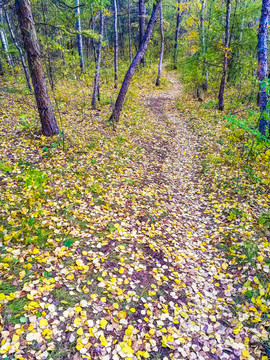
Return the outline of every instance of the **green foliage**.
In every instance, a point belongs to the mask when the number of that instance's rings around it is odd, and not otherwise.
[[[268,229],[270,229],[270,214],[269,212],[267,213],[263,213],[260,217],[258,221],[259,224],[262,225]]]
[[[31,119],[26,116],[28,115],[22,114],[21,113],[19,124],[17,125],[17,129],[23,131],[33,131],[37,130],[38,126],[36,121],[35,118]]]

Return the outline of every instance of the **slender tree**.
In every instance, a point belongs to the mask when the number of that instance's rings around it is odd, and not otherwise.
[[[114,78],[115,82],[114,87],[117,88],[118,86],[118,29],[117,18],[118,14],[117,9],[117,4],[116,0],[114,0],[114,69],[115,75],[114,73],[115,80]]]
[[[30,0],[15,0],[16,9],[25,49],[27,54],[29,67],[36,100],[41,122],[42,129],[42,133],[47,136],[51,136],[59,133],[59,129],[55,118],[51,102],[49,96],[48,91],[41,60],[41,54],[33,18],[32,13]]]
[[[116,101],[114,109],[110,118],[110,121],[114,123],[119,121],[120,115],[126,94],[128,90],[131,81],[136,69],[144,55],[146,51],[153,32],[154,26],[160,10],[161,4],[161,0],[157,0],[155,5],[153,6],[153,10],[144,36],[143,41],[126,74],[119,93]]]
[[[81,30],[81,24],[80,5],[80,0],[75,0],[76,14],[76,29],[78,33],[77,34],[77,43],[78,51],[80,59],[80,64],[81,72],[84,73],[85,71],[85,67],[83,50],[83,46]]]
[[[4,75],[4,71],[1,59],[0,60],[0,76],[3,76]]]
[[[158,75],[156,81],[156,85],[159,86],[160,86],[160,81],[162,66],[163,57],[164,49],[164,36],[163,19],[162,2],[161,0],[160,11],[160,34],[161,38],[160,55],[158,67]]]
[[[206,54],[205,35],[205,16],[206,4],[206,0],[202,0],[201,3],[201,16],[200,20],[201,24],[201,42],[203,58],[203,69],[202,73],[204,78],[204,81],[202,85],[203,90],[207,90],[208,88],[208,73],[206,67]]]
[[[268,114],[269,112],[267,107],[268,103],[268,95],[266,91],[266,85],[265,83],[268,79],[268,42],[267,44],[268,36],[268,27],[270,12],[270,0],[262,0],[262,5],[260,21],[258,36],[258,72],[259,86],[258,103],[260,110],[259,130],[264,136],[268,127],[269,130],[269,125]]]
[[[131,25],[130,8],[130,1],[128,0],[128,31],[129,47],[129,51],[130,63],[132,60],[132,49],[131,32]]]
[[[100,66],[101,60],[102,44],[104,29],[104,18],[103,11],[101,8],[100,13],[100,36],[98,44],[97,53],[96,67],[94,83],[94,88],[92,98],[92,108],[95,109],[96,109],[97,103],[97,97],[99,90],[99,80]]]
[[[95,19],[93,10],[92,6],[92,2],[91,5],[91,15],[92,31],[93,35],[95,32]],[[96,48],[95,44],[94,37],[91,37],[91,43],[94,57],[94,61],[96,64]]]
[[[139,4],[138,2],[139,8],[139,48],[143,42],[145,27],[145,5],[144,0],[139,0]],[[144,66],[145,61],[143,56],[141,62]]]
[[[177,8],[176,23],[175,35],[174,48],[174,69],[177,69],[177,60],[178,48],[179,40],[180,26],[184,12],[179,10],[181,9],[180,8],[179,3]],[[179,2],[180,4],[180,1]]]
[[[6,35],[3,25],[4,25],[3,16],[3,12],[1,6],[0,9],[0,35],[1,39],[2,47],[6,55],[7,62],[9,66],[13,66],[13,61],[11,56],[9,53],[8,45],[8,41]]]
[[[230,32],[230,25],[231,5],[231,1],[233,0],[227,0],[226,7],[226,19],[225,36],[224,53],[223,70],[218,99],[218,109],[222,111],[224,108],[224,95],[226,82],[228,65],[229,46]]]
[[[17,49],[18,50],[22,65],[24,71],[27,84],[30,91],[32,91],[32,89],[29,75],[23,51],[16,39],[9,17],[9,15],[6,9],[5,8],[5,13],[6,19],[11,37]]]
[[[44,32],[46,43],[46,55],[47,61],[45,65],[46,66],[46,70],[51,88],[54,92],[54,75],[52,58],[50,48],[49,34],[47,24],[46,18],[46,14],[48,6],[48,4],[47,0],[43,0],[41,6],[43,19],[44,25],[43,30],[44,28]]]

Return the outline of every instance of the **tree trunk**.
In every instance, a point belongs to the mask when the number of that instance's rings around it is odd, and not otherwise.
[[[266,90],[266,85],[265,83],[268,79],[268,45],[267,41],[268,35],[268,25],[270,13],[270,0],[262,0],[262,6],[260,22],[258,36],[258,73],[259,85],[258,104],[260,109],[260,113],[259,130],[265,136],[267,128],[269,129],[268,111],[267,107],[268,103],[268,96]]]
[[[93,37],[91,37],[91,43],[94,57],[94,61],[96,64],[96,49],[95,42]],[[92,3],[91,5],[91,15],[92,27],[92,31],[94,35],[95,32],[95,22],[94,15],[92,7]]]
[[[243,36],[243,32],[244,28],[245,18],[244,13],[242,18],[240,32],[239,39],[240,45],[242,42]],[[247,4],[246,0],[245,2],[244,0],[243,7],[244,8],[246,8]]]
[[[139,0],[139,47],[142,45],[144,36],[145,22],[145,7],[144,0]],[[144,66],[145,62],[144,57],[142,57],[141,62]]]
[[[201,3],[201,42],[203,57],[203,69],[202,73],[204,78],[204,81],[202,85],[202,89],[206,91],[208,88],[208,74],[206,66],[206,54],[205,35],[205,14],[206,4],[206,0],[202,0]]]
[[[103,11],[101,8],[100,13],[100,36],[98,44],[97,53],[96,67],[94,83],[94,88],[92,98],[92,108],[95,109],[96,109],[97,101],[97,97],[99,90],[99,78],[100,66],[101,58],[102,44],[104,28],[104,18]]]
[[[156,81],[156,85],[159,86],[160,86],[160,80],[162,67],[162,63],[164,50],[164,36],[163,19],[162,2],[161,0],[160,11],[160,33],[161,39],[160,56],[158,68],[158,75]]]
[[[75,0],[76,14],[76,29],[79,33],[77,35],[77,43],[78,51],[80,59],[80,64],[81,72],[84,73],[85,71],[85,67],[83,49],[82,34],[80,33],[81,31],[81,26],[80,7],[80,0]]]
[[[11,67],[13,66],[13,63],[11,55],[8,52],[8,40],[7,40],[4,28],[2,27],[4,22],[3,21],[2,8],[0,8],[0,35],[1,39],[2,47],[6,55],[8,65]]]
[[[128,0],[128,30],[129,46],[129,51],[130,63],[132,60],[132,49],[131,32],[131,25],[130,8],[130,1]]]
[[[25,76],[29,90],[32,91],[32,89],[29,75],[23,52],[20,46],[16,40],[16,38],[13,31],[12,26],[10,22],[9,16],[6,9],[5,8],[5,13],[6,19],[10,33],[12,39],[17,49],[18,50],[22,65],[25,75]]]
[[[46,41],[46,46],[45,50],[47,54],[47,67],[46,65],[47,74],[51,88],[54,92],[54,74],[53,70],[51,54],[50,49],[50,45],[48,32],[46,20],[46,6],[48,5],[46,0],[43,0],[42,4],[41,5],[42,9],[43,21],[45,25],[44,26],[44,33]]]
[[[114,73],[115,78],[115,82],[114,87],[117,88],[118,86],[118,35],[117,14],[117,4],[116,0],[114,0],[114,67],[115,75]]]
[[[29,67],[36,100],[41,122],[42,132],[45,136],[51,136],[59,133],[59,129],[54,115],[52,105],[49,96],[41,60],[40,48],[38,43],[36,31],[32,14],[30,0],[15,0],[16,9],[25,49],[27,54]]]
[[[0,76],[3,76],[4,75],[4,71],[1,59],[0,60]]]
[[[152,35],[154,26],[159,13],[161,4],[161,0],[157,0],[153,8],[152,14],[149,22],[141,45],[126,74],[119,93],[116,101],[114,109],[110,118],[110,121],[114,123],[119,121],[120,114],[122,109],[123,103],[131,81],[136,69],[144,55],[147,49],[150,40]]]
[[[226,15],[226,19],[225,40],[225,45],[224,43],[225,50],[223,66],[223,72],[220,87],[218,99],[219,100],[218,105],[218,109],[222,111],[224,108],[224,96],[226,80],[227,75],[228,61],[229,46],[230,30],[230,25],[231,5],[231,1],[233,0],[227,0]]]
[[[183,14],[183,12],[180,13],[180,9],[178,6],[177,10],[176,25],[175,35],[174,52],[174,69],[177,69],[177,58],[178,50],[179,36],[180,26]]]

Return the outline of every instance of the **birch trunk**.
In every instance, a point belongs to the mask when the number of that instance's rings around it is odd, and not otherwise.
[[[7,62],[10,67],[14,66],[13,65],[12,57],[11,56],[8,51],[8,42],[4,28],[2,27],[4,22],[3,19],[2,7],[1,9],[0,7],[0,35],[1,39],[2,47],[6,55]]]
[[[161,5],[161,0],[156,0],[156,4],[153,8],[152,14],[147,27],[142,43],[128,70],[126,74],[119,93],[116,101],[114,109],[110,118],[110,121],[114,123],[119,121],[120,115],[126,94],[128,90],[131,81],[137,67],[141,61],[146,51],[153,32],[153,29],[159,13]]]
[[[81,31],[81,26],[80,7],[80,0],[75,0],[76,14],[76,29],[79,33],[77,35],[77,43],[78,51],[80,59],[80,64],[81,72],[84,73],[85,71],[85,67],[83,49],[82,34],[80,33]]]
[[[259,130],[264,136],[268,127],[269,130],[269,124],[268,115],[269,111],[267,107],[268,103],[268,95],[266,91],[266,87],[265,82],[268,81],[268,45],[267,41],[268,35],[268,25],[270,13],[270,0],[262,0],[262,7],[260,21],[258,36],[258,72],[259,86],[258,103],[260,110]]]
[[[160,11],[160,30],[161,42],[160,53],[160,57],[158,67],[158,75],[156,81],[156,85],[159,86],[160,86],[160,79],[161,75],[162,65],[164,50],[164,36],[163,19],[162,2],[161,0]]]
[[[206,4],[206,0],[202,0],[201,5],[201,42],[203,57],[203,69],[202,73],[204,78],[204,81],[202,85],[202,89],[206,91],[208,88],[208,74],[206,66],[206,54],[205,35],[205,16]]]
[[[96,67],[94,83],[94,88],[92,98],[92,108],[95,109],[96,109],[97,103],[97,96],[99,92],[99,78],[100,68],[101,58],[102,44],[104,29],[104,18],[103,11],[101,8],[100,13],[100,36],[98,44],[97,53]]]
[[[174,51],[174,69],[177,69],[177,57],[178,51],[179,35],[181,20],[182,20],[183,12],[180,12],[180,10],[179,5],[177,9],[176,26],[175,34]]]
[[[144,0],[139,0],[139,48],[143,42],[144,35],[145,23],[145,7]],[[145,62],[145,61],[143,57],[142,56],[141,62],[144,66]]]
[[[11,37],[17,49],[18,50],[22,65],[24,71],[27,84],[30,91],[32,91],[32,89],[29,75],[23,52],[20,46],[16,40],[9,17],[8,13],[7,12],[5,8],[5,13],[6,19]]]
[[[117,4],[116,0],[114,0],[114,69],[115,75],[114,73],[115,80],[114,78],[115,82],[114,87],[117,88],[118,86],[118,32],[117,15],[118,17],[117,8]]]
[[[49,96],[48,91],[41,60],[41,54],[33,19],[30,0],[15,0],[15,4],[25,49],[27,54],[29,67],[37,105],[40,117],[42,129],[42,133],[46,136],[51,136],[59,133],[59,129],[54,115],[52,105]]]
[[[128,0],[128,30],[129,46],[129,51],[130,63],[132,60],[132,50],[131,33],[131,25],[130,8],[130,1]]]
[[[224,96],[226,81],[228,65],[228,60],[230,32],[230,25],[231,5],[231,1],[233,0],[227,0],[226,11],[226,19],[225,40],[225,45],[224,43],[225,50],[223,66],[223,72],[220,87],[218,99],[219,100],[218,105],[218,109],[222,111],[223,109],[224,111]]]

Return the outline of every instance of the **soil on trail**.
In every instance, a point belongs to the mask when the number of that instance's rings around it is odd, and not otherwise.
[[[216,247],[218,240],[216,236],[217,224],[214,217],[209,215],[209,201],[203,190],[203,182],[201,178],[200,153],[200,144],[198,139],[180,115],[176,105],[181,93],[181,85],[174,75],[169,74],[172,85],[169,91],[154,90],[144,101],[146,112],[150,110],[158,129],[160,122],[167,123],[165,134],[153,134],[152,139],[142,144],[147,152],[148,161],[145,167],[145,181],[154,182],[166,188],[166,198],[168,213],[168,234],[173,233],[173,243],[163,244],[168,251],[162,254],[159,259],[161,266],[170,268],[170,272],[177,273],[183,291],[175,291],[173,286],[169,284],[163,300],[168,308],[180,307],[176,313],[181,316],[172,321],[170,334],[166,333],[167,339],[162,339],[162,345],[169,348],[175,359],[242,359],[247,347],[244,342],[248,335],[248,329],[242,328],[235,335],[231,324],[237,322],[233,313],[233,302],[232,298],[237,292],[237,280],[233,271],[229,269],[227,263],[222,254]]]

